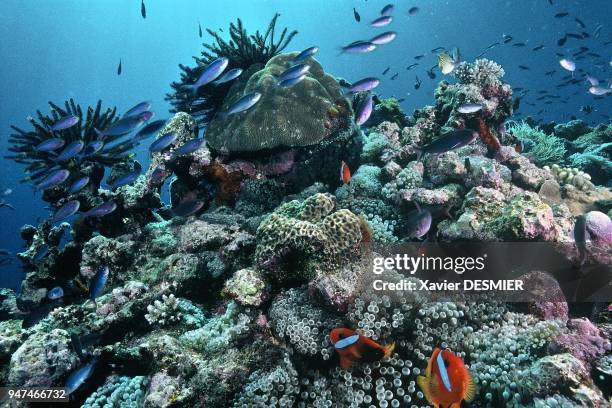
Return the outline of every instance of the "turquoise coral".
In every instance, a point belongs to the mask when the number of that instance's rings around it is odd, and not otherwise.
[[[147,377],[143,376],[128,377],[124,376],[119,377],[115,376],[110,376],[105,383],[90,395],[82,406],[84,408],[109,408],[113,407],[130,408],[137,408],[142,407],[147,385],[149,381]]]
[[[531,127],[525,121],[512,123],[508,127],[508,132],[518,139],[524,146],[525,152],[529,153],[535,163],[541,166],[549,164],[560,163],[565,159],[566,149],[563,140],[553,135],[548,135],[538,128]]]

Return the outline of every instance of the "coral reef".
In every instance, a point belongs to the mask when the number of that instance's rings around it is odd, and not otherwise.
[[[477,386],[473,407],[608,406],[610,370],[610,316],[607,304],[575,305],[566,287],[582,271],[574,267],[582,244],[588,251],[584,274],[607,273],[610,261],[612,195],[599,170],[572,164],[574,155],[594,154],[608,160],[607,146],[595,153],[593,143],[605,146],[610,127],[589,127],[581,122],[535,128],[528,122],[514,124],[506,134],[501,126],[512,112],[512,90],[502,81],[503,69],[492,61],[463,62],[456,67],[456,83],[440,82],[435,103],[405,116],[395,99],[379,101],[365,128],[354,127],[351,108],[364,94],[346,101],[338,84],[312,57],[309,76],[291,89],[276,88],[274,76],[288,67],[295,53],[281,53],[294,35],[286,31],[275,41],[275,17],[266,33],[249,36],[239,22],[231,26],[230,41],[211,32],[217,44],[208,46],[194,69],[186,68],[169,98],[178,112],[158,134],[175,133],[176,139],[165,151],[153,153],[147,173],[128,186],[77,195],[87,209],[111,199],[118,208],[106,217],[54,226],[47,222],[21,229],[26,249],[18,256],[28,271],[20,292],[0,291],[0,378],[9,386],[64,386],[68,377],[87,362],[96,363],[92,374],[71,397],[74,404],[85,406],[206,407],[425,407],[429,401],[417,383],[436,348],[448,348],[465,364]],[[375,290],[374,281],[420,285],[432,279],[434,272],[416,273],[384,264],[381,273],[372,271],[375,260],[399,253],[426,255],[437,245],[460,250],[480,242],[492,247],[501,241],[551,250],[538,256],[557,263],[565,275],[533,266],[514,269],[529,295],[515,303],[490,290],[448,295],[432,291]],[[192,97],[188,89],[206,64],[218,57],[228,57],[231,66],[246,70],[238,81],[218,87],[204,86]],[[477,130],[481,137],[466,146],[437,153],[420,153],[424,147],[453,131],[465,128]],[[364,356],[358,348],[371,343],[362,337],[347,346],[332,339],[331,330],[340,328],[354,331],[383,347],[395,345],[389,355]],[[265,94],[254,110],[224,120],[217,114],[245,90]],[[200,124],[207,124],[207,146],[185,155],[175,154],[181,145],[198,136]],[[415,242],[415,214],[428,214],[424,242]],[[161,202],[161,187],[170,177],[170,206]],[[116,176],[137,166],[129,160],[114,167]],[[351,348],[352,366],[339,365],[344,348]],[[343,160],[353,176],[339,181],[338,171]],[[573,231],[577,220],[584,220],[584,243]],[[466,103],[483,105],[476,113],[460,113]],[[49,298],[55,287],[62,287],[63,298]],[[101,289],[98,270],[110,271]],[[527,146],[523,154],[513,148],[518,140]],[[62,236],[69,231],[73,239],[62,246]],[[184,211],[186,203],[195,203],[192,211]]]

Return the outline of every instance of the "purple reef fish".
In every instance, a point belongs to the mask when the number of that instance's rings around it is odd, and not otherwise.
[[[146,111],[149,111],[151,107],[151,103],[147,101],[144,101],[139,103],[127,111],[123,116],[124,117],[131,116],[135,116],[140,114]]]
[[[365,78],[354,83],[348,88],[346,93],[350,94],[360,92],[369,91],[375,88],[380,84],[380,80],[376,78],[371,77]]]
[[[370,42],[364,41],[358,41],[340,48],[341,53],[358,54],[367,53],[376,50],[376,45]]]
[[[310,57],[311,57],[318,52],[319,48],[316,46],[312,46],[300,52],[297,56],[292,59],[293,63],[299,63]]]
[[[62,139],[58,138],[52,138],[46,140],[42,142],[38,145],[36,146],[35,150],[39,152],[49,152],[54,151],[64,146],[66,142]]]
[[[53,172],[43,179],[40,183],[35,186],[36,191],[48,189],[57,186],[67,180],[70,174],[68,170],[64,169],[60,169]]]
[[[157,139],[150,145],[149,150],[152,153],[159,152],[165,149],[173,143],[177,139],[177,135],[174,131],[163,135]]]
[[[360,105],[357,110],[356,115],[356,124],[360,126],[367,122],[372,112],[373,108],[373,95],[369,95]]]
[[[76,156],[83,150],[84,146],[84,142],[80,140],[71,143],[62,150],[58,156],[54,158],[55,161],[60,162],[68,161]]]
[[[387,44],[391,42],[397,37],[397,33],[393,31],[389,31],[378,35],[372,38],[369,42],[376,45],[382,45]]]
[[[67,129],[75,125],[79,122],[79,117],[73,115],[69,115],[61,118],[57,121],[50,127],[52,131],[58,131]]]
[[[177,215],[183,217],[187,217],[194,214],[200,210],[204,206],[204,202],[200,200],[188,200],[179,204],[173,211]]]
[[[74,182],[72,184],[69,188],[69,193],[72,194],[79,192],[82,189],[89,183],[90,179],[87,175],[78,179]]]
[[[226,72],[213,82],[214,85],[220,85],[231,81],[237,78],[242,74],[243,70],[239,68],[235,68]]]
[[[417,150],[418,155],[417,159],[418,161],[423,153],[439,154],[447,152],[467,145],[474,141],[479,135],[476,131],[469,129],[460,129],[448,133],[432,142],[432,143]]]
[[[198,138],[197,138],[187,141],[187,142],[176,150],[173,155],[177,156],[186,155],[194,152],[198,150],[204,145],[205,141],[202,137],[202,139]]]
[[[203,86],[216,80],[223,72],[227,67],[229,60],[226,58],[218,58],[207,65],[202,72],[196,82],[192,86],[193,93],[196,93],[199,88]]]
[[[77,200],[72,200],[67,202],[61,207],[57,211],[51,221],[53,224],[64,220],[75,214],[79,209],[81,203]]]
[[[99,152],[104,146],[104,142],[99,140],[95,140],[90,142],[89,142],[86,146],[83,151],[83,155],[86,157],[91,156]]]
[[[83,214],[83,218],[90,218],[88,217],[97,218],[102,217],[111,213],[116,210],[117,204],[112,201],[108,201],[101,204],[89,210]]]
[[[261,93],[255,92],[243,96],[237,101],[231,105],[226,112],[222,113],[222,117],[226,117],[230,115],[246,111],[256,104],[261,98]]]
[[[116,189],[133,183],[140,175],[141,171],[137,169],[137,171],[130,172],[123,175],[117,179],[110,185],[111,189],[112,190],[116,190]]]

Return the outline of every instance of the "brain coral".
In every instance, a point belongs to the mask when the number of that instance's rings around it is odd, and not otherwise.
[[[279,87],[277,76],[291,66],[291,60],[297,53],[277,55],[267,63],[264,68],[254,72],[254,68],[248,71],[233,85],[224,101],[221,111],[226,111],[230,105],[244,95],[254,92],[262,93],[260,101],[248,111],[226,117],[216,116],[209,124],[206,134],[207,141],[213,149],[226,153],[242,151],[255,151],[283,146],[292,147],[313,145],[324,139],[347,124],[350,113],[347,102],[343,97],[340,86],[334,78],[324,72],[322,67],[313,57],[305,61],[310,65],[309,73],[300,83],[287,87]]]
[[[359,217],[348,210],[344,209],[333,212],[335,207],[335,201],[332,196],[320,193],[309,197],[301,203],[296,200],[284,204],[262,222],[257,231],[257,240],[256,259],[258,264],[266,269],[272,269],[280,263],[285,264],[292,259],[298,263],[286,269],[284,273],[274,273],[274,279],[280,282],[293,279],[308,280],[314,277],[314,270],[308,266],[312,262],[319,262],[331,261],[341,256],[361,242],[363,222]]]

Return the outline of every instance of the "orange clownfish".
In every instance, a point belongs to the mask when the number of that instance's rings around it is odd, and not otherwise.
[[[392,354],[395,347],[395,343],[383,346],[365,336],[359,334],[352,330],[345,328],[335,328],[330,333],[331,341],[340,358],[340,366],[345,369],[349,368],[353,362],[357,361],[366,362],[373,362],[388,357]]]
[[[425,372],[425,376],[418,376],[417,381],[427,400],[436,408],[460,408],[462,400],[470,401],[475,397],[476,388],[469,372],[465,366],[462,359],[449,350],[443,350],[436,348],[430,358]]]
[[[351,178],[351,173],[349,168],[344,161],[342,161],[340,169],[340,181],[341,181],[345,184],[349,183],[349,182]]]

